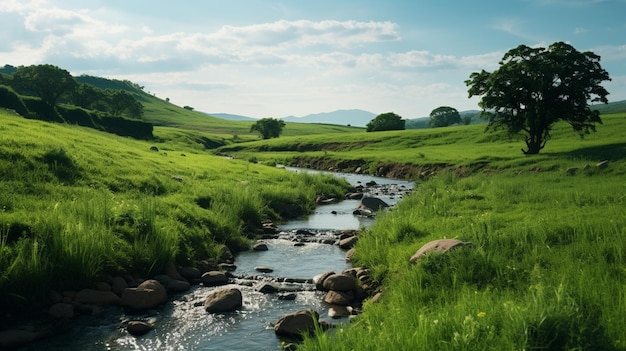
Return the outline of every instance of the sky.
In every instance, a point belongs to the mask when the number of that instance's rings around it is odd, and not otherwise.
[[[478,109],[478,98],[468,98],[466,82],[472,72],[496,70],[505,52],[522,44],[534,47],[546,47],[557,41],[567,42],[580,51],[591,51],[601,56],[601,64],[612,80],[602,84],[609,92],[609,101],[626,100],[626,0],[406,0],[316,0],[179,0],[0,0],[0,65],[54,64],[76,76],[84,74],[131,81],[145,87],[146,91],[180,106],[191,106],[197,111],[234,114],[258,118],[296,116],[346,109],[362,109],[376,114],[393,112],[407,119],[427,116],[438,106],[451,106],[460,111]]]

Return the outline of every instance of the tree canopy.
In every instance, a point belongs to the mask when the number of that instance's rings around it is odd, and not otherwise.
[[[459,113],[456,109],[451,107],[445,106],[441,106],[431,111],[430,115],[429,126],[434,128],[439,127],[446,127],[455,124],[462,124],[463,122]]]
[[[283,129],[285,126],[285,122],[282,120],[274,118],[264,118],[256,121],[251,127],[250,132],[258,132],[263,139],[277,138],[281,134]]]
[[[608,73],[600,66],[600,57],[592,52],[580,52],[567,43],[557,42],[546,48],[533,48],[523,45],[508,51],[499,63],[500,67],[492,73],[484,71],[471,73],[469,80],[465,81],[470,96],[482,96],[479,105],[486,113],[490,128],[506,128],[510,134],[523,134],[527,148],[521,150],[526,154],[538,154],[549,138],[552,126],[559,121],[566,121],[582,137],[595,129],[595,123],[601,123],[599,112],[588,107],[590,102],[607,102],[608,91],[601,86],[602,81],[610,80]]]
[[[394,130],[404,130],[406,121],[402,119],[402,117],[392,112],[380,114],[366,124],[367,132],[379,131]]]
[[[23,67],[19,67],[12,77],[16,88],[22,93],[33,94],[39,96],[44,103],[50,107],[54,107],[61,96],[77,88],[78,84],[74,79],[69,72],[56,66],[48,64],[42,64]]]

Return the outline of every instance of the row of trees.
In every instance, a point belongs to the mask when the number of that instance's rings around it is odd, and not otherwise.
[[[107,113],[113,116],[124,116],[137,119],[143,118],[143,106],[129,91],[110,89],[101,89],[89,84],[80,83],[67,71],[56,66],[45,64],[40,65],[24,66],[19,67],[5,66],[2,70],[3,74],[0,74],[0,85],[8,86],[21,95],[36,96],[52,111],[58,103],[63,102],[81,107],[90,110],[95,110]]]

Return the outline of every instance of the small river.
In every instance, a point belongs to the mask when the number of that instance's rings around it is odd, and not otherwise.
[[[312,309],[318,311],[321,318],[331,323],[346,323],[347,319],[332,320],[327,315],[327,308],[322,300],[325,294],[315,290],[313,284],[293,284],[294,290],[298,290],[295,300],[279,300],[277,294],[264,294],[256,291],[253,287],[239,284],[217,287],[194,286],[187,292],[171,297],[169,302],[157,309],[140,315],[128,315],[119,309],[111,309],[103,315],[92,317],[80,317],[78,321],[72,324],[71,330],[57,337],[39,342],[22,350],[37,350],[107,350],[120,351],[135,350],[158,351],[222,350],[280,350],[280,341],[274,334],[273,325],[281,316],[303,309]],[[345,261],[345,252],[334,245],[311,243],[296,247],[293,241],[285,239],[267,239],[268,251],[249,251],[238,254],[235,260],[237,268],[233,273],[239,276],[262,274],[255,271],[256,266],[268,266],[275,270],[267,276],[309,279],[318,274],[331,270],[338,273],[351,266]],[[352,215],[359,204],[359,200],[345,200],[340,202],[319,206],[314,213],[305,218],[288,222],[278,228],[285,237],[299,229],[311,230],[321,236],[340,230],[370,227],[374,219]],[[227,287],[238,287],[243,293],[243,308],[237,312],[220,314],[209,314],[197,303],[202,303],[209,292]],[[364,185],[371,180],[381,185],[385,184],[393,190],[386,194],[374,194],[392,206],[402,198],[400,194],[412,188],[414,184],[410,182],[353,174],[333,173],[354,185]],[[144,319],[154,323],[154,330],[141,337],[130,336],[122,326],[128,319]],[[301,169],[286,168],[291,171],[301,172],[306,171]],[[312,174],[319,171],[305,170]]]

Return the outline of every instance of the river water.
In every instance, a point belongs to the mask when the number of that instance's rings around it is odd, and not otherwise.
[[[33,344],[22,350],[109,350],[120,351],[135,350],[158,351],[219,350],[280,350],[280,341],[274,334],[273,325],[281,316],[303,309],[312,309],[319,312],[321,318],[331,323],[345,323],[348,319],[332,320],[327,316],[327,308],[322,300],[325,293],[314,290],[313,284],[295,284],[285,287],[297,290],[295,300],[280,300],[277,294],[263,294],[255,290],[253,286],[234,284],[220,287],[208,287],[196,286],[184,293],[174,296],[169,302],[155,310],[138,315],[126,315],[122,309],[112,308],[102,315],[81,318],[71,326],[71,330],[56,337]],[[334,245],[309,242],[302,246],[295,246],[293,241],[285,239],[267,239],[268,251],[249,251],[238,254],[235,260],[237,268],[233,273],[239,276],[262,275],[254,270],[258,266],[268,266],[275,270],[267,276],[309,279],[316,275],[330,270],[340,272],[351,266],[345,260],[345,252]],[[288,222],[278,227],[284,237],[300,229],[306,229],[324,237],[340,230],[369,227],[374,219],[355,216],[351,213],[358,207],[359,200],[345,200],[340,202],[319,206],[314,213],[305,218]],[[208,314],[200,304],[212,290],[235,286],[243,292],[243,308],[236,312],[219,314]],[[356,186],[372,181],[392,189],[391,192],[374,194],[392,206],[401,199],[401,194],[414,186],[412,182],[401,181],[354,174],[332,173]],[[123,327],[124,322],[133,319],[147,320],[154,323],[154,330],[141,337],[130,336]],[[291,171],[301,172],[305,170],[287,168]],[[250,281],[238,281],[238,283],[255,283]],[[318,171],[306,170],[313,173]]]

